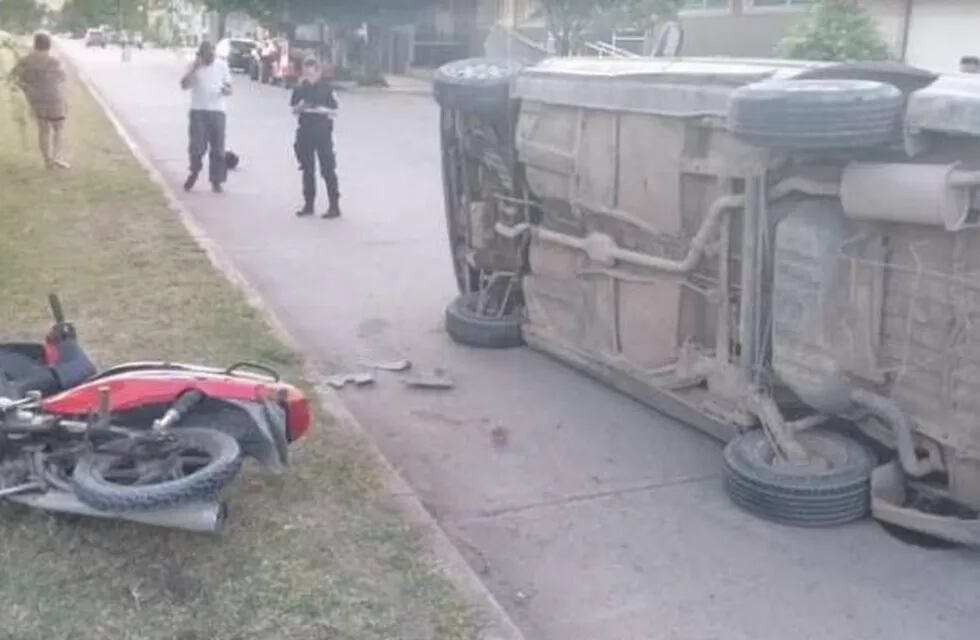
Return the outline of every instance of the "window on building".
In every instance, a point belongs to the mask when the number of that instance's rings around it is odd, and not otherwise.
[[[726,11],[731,8],[731,0],[685,0],[682,11],[719,11],[717,10]]]

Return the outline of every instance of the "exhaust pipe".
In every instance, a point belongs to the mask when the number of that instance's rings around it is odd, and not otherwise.
[[[224,504],[216,502],[196,502],[165,509],[145,511],[108,512],[91,508],[78,500],[74,495],[59,491],[50,491],[45,493],[25,494],[7,497],[8,500],[34,508],[57,512],[70,513],[84,516],[124,520],[149,525],[202,533],[216,534],[221,530],[226,514],[226,508]]]

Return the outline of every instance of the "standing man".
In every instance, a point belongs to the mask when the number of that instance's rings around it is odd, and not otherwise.
[[[34,36],[33,51],[21,59],[15,66],[11,73],[12,78],[23,90],[30,104],[38,126],[38,139],[41,155],[47,167],[67,169],[71,166],[62,158],[62,134],[67,115],[64,93],[65,72],[59,60],[50,53],[51,39],[47,33],[39,32]]]
[[[333,141],[333,122],[338,106],[330,80],[323,75],[319,62],[313,58],[307,58],[302,65],[302,79],[292,94],[290,104],[298,120],[298,125],[294,148],[302,173],[304,205],[295,214],[299,216],[313,215],[316,193],[316,162],[319,158],[320,171],[326,185],[329,202],[329,209],[323,214],[323,218],[338,218],[341,214],[339,203],[340,198]]]
[[[232,94],[231,75],[226,62],[216,58],[213,46],[207,41],[201,43],[194,61],[180,82],[182,88],[191,91],[191,101],[189,117],[189,146],[190,172],[184,184],[185,191],[190,191],[194,186],[203,167],[202,160],[205,152],[209,150],[209,177],[214,193],[222,193],[227,174],[225,162],[225,133],[226,129],[225,98]]]

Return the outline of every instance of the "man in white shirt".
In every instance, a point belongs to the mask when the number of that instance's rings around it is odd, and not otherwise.
[[[189,119],[189,144],[190,172],[184,184],[184,190],[191,191],[203,167],[202,160],[205,152],[209,152],[209,177],[214,193],[222,192],[227,173],[225,162],[225,133],[226,127],[225,98],[232,93],[231,74],[226,62],[216,58],[213,46],[208,42],[203,42],[200,46],[194,61],[180,82],[182,88],[191,92],[191,99]]]

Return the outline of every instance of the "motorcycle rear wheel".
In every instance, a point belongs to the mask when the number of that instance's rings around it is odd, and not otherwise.
[[[241,467],[242,455],[240,444],[232,437],[212,428],[174,428],[173,433],[177,439],[176,454],[179,458],[179,469],[169,478],[148,478],[137,465],[126,464],[122,456],[97,452],[86,453],[77,462],[71,476],[71,483],[75,494],[80,501],[93,508],[110,512],[154,510],[192,502],[214,500],[220,491],[234,479]]]

